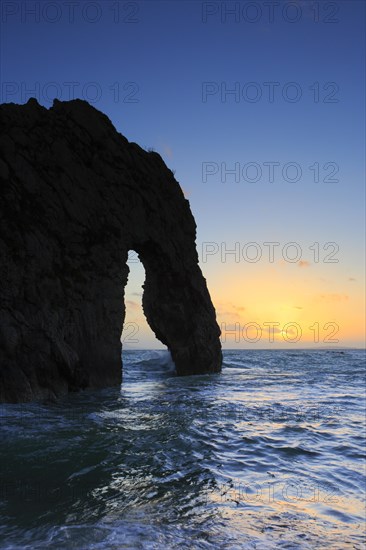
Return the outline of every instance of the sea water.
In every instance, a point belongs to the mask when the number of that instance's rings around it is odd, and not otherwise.
[[[1,456],[0,461],[0,548],[23,549],[179,549],[336,549],[365,549],[365,377],[364,352],[360,350],[224,351],[222,374],[185,377],[176,377],[168,351],[124,351],[124,380],[121,388],[72,394],[56,403],[39,404],[0,405]]]

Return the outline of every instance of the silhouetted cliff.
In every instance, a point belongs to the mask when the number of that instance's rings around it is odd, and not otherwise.
[[[146,271],[143,300],[144,312],[155,335],[170,349],[179,375],[220,371],[222,358],[218,327],[213,306],[199,266],[195,244],[196,226],[189,205],[173,175],[156,152],[149,153],[117,132],[107,117],[84,101],[56,102],[49,110],[40,106],[34,98],[25,105],[6,104],[0,105],[0,275],[0,400],[13,402],[56,397],[69,391],[120,384],[122,375],[120,338],[125,315],[124,292],[128,274],[127,257],[129,249],[137,251]]]

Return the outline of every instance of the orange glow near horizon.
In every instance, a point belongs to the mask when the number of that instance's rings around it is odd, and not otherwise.
[[[361,286],[351,282],[337,284],[322,277],[308,275],[299,277],[299,273],[284,266],[272,266],[255,270],[255,274],[243,273],[239,277],[233,268],[231,275],[219,281],[214,276],[210,285],[210,276],[207,277],[212,299],[215,306],[219,325],[223,332],[222,339],[224,347],[266,347],[266,343],[272,347],[284,347],[319,346],[340,347],[345,346],[364,347],[365,341],[364,297]]]
[[[216,312],[218,325],[222,331],[221,340],[223,348],[275,348],[328,347],[365,347],[365,308],[364,291],[361,283],[362,277],[351,277],[342,266],[303,263],[291,264],[279,261],[273,264],[223,263],[218,261],[201,265]],[[124,348],[150,348],[163,347],[153,334],[144,316],[141,305],[142,285],[146,276],[141,262],[130,264],[131,273],[125,298],[127,312],[124,331]]]

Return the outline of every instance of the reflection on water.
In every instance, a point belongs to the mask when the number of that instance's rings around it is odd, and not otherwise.
[[[167,352],[124,352],[124,380],[121,392],[114,389],[72,395],[57,404],[2,405],[0,409],[1,437],[0,548],[230,548],[364,548],[365,477],[362,468],[364,461],[364,357],[361,351],[351,350],[344,353],[311,351],[225,351],[223,375],[177,378]]]

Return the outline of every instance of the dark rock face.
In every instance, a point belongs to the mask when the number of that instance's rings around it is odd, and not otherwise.
[[[0,371],[0,401],[14,402],[57,397],[70,391],[120,384],[122,375],[120,338],[125,315],[124,290],[128,275],[127,257],[130,248],[138,253],[146,272],[143,301],[145,315],[157,338],[170,349],[179,375],[219,372],[222,359],[219,331],[208,290],[200,269],[195,245],[196,227],[189,205],[173,175],[156,152],[148,153],[118,133],[107,117],[83,101],[56,102],[49,111],[32,99],[25,105],[5,104],[0,106]]]

